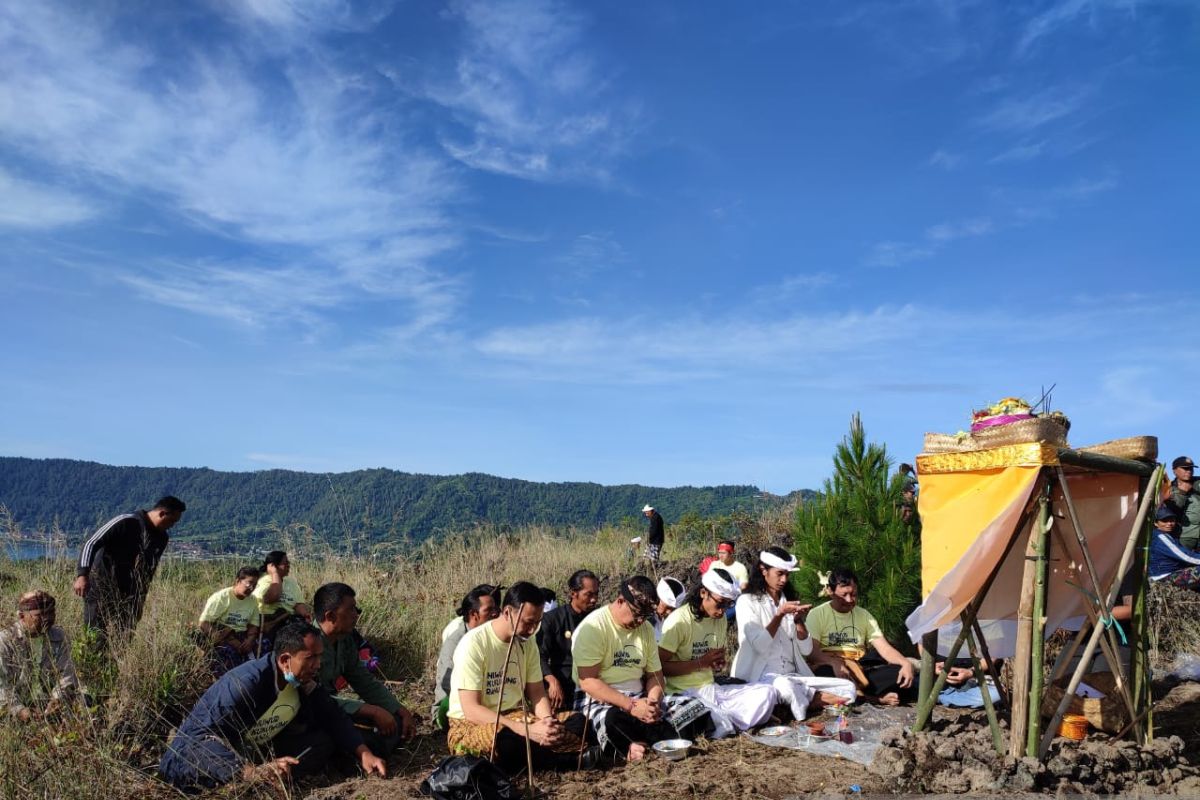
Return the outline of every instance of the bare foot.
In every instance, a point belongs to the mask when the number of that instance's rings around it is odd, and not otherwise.
[[[820,706],[835,705],[845,705],[849,703],[844,697],[828,692],[818,692],[815,700]]]
[[[900,703],[900,699],[897,693],[893,692],[886,693],[878,698],[878,704],[885,706],[898,706]]]
[[[644,759],[646,754],[646,744],[636,742],[631,744],[627,754],[627,758],[629,762],[636,762]]]

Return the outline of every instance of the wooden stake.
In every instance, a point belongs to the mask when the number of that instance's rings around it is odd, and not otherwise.
[[[990,696],[990,688],[980,664],[980,658],[974,636],[968,633],[967,638],[967,643],[971,657],[975,678],[981,694],[992,736],[994,747],[998,755],[1003,755],[1005,750],[1003,736],[999,726],[999,721]],[[970,630],[968,623],[964,618],[963,623],[965,629]]]
[[[1048,480],[1038,485],[1038,497],[1039,513],[1036,519],[1031,521],[1029,533],[1026,543],[1025,560],[1018,610],[1013,672],[1009,755],[1015,757],[1022,756],[1026,743],[1028,728],[1031,680],[1030,675],[1032,654],[1033,610],[1038,558],[1037,543],[1040,538],[1039,530],[1042,526],[1042,511],[1048,484]]]
[[[1044,654],[1048,566],[1049,566],[1050,531],[1053,524],[1049,499],[1050,489],[1049,483],[1039,501],[1039,511],[1037,525],[1034,597],[1030,633],[1030,681],[1028,725],[1026,747],[1026,756],[1036,756],[1041,722],[1041,702],[1044,685]]]
[[[1154,534],[1152,524],[1148,519],[1139,535],[1133,567],[1134,585],[1134,595],[1130,633],[1131,669],[1130,681],[1135,705],[1144,710],[1135,721],[1137,742],[1144,745],[1153,739],[1153,700],[1151,690],[1151,674],[1149,660],[1149,646],[1150,642],[1149,617],[1147,606],[1147,555],[1150,537]],[[1158,485],[1143,485],[1142,492],[1158,494]]]
[[[1001,682],[999,671],[994,660],[991,656],[987,643],[977,618],[971,621],[976,643],[979,647],[984,658],[988,665],[988,671],[1000,696],[1002,704],[1010,705],[1009,698]]]
[[[511,659],[512,652],[516,639],[516,628],[514,624],[506,654],[505,663],[502,669],[501,679],[493,735],[488,760],[494,762],[497,736],[500,730],[500,723],[507,672]],[[518,610],[518,623],[524,607],[523,603]],[[486,674],[484,690],[486,694]]]
[[[938,631],[934,630],[924,634],[922,638],[921,670],[919,680],[918,707],[925,705],[930,698],[935,678],[935,659],[938,642]]]

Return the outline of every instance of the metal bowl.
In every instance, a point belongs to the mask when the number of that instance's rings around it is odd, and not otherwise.
[[[778,737],[792,733],[794,729],[788,726],[780,725],[764,728],[759,730],[757,735],[767,737]]]
[[[691,740],[683,739],[672,739],[657,742],[653,744],[652,749],[661,757],[669,761],[678,761],[683,759],[687,756],[688,750],[693,744]]]

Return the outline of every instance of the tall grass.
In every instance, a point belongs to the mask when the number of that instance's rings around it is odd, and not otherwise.
[[[166,557],[150,589],[143,618],[129,641],[114,641],[109,658],[101,655],[82,627],[82,602],[73,595],[74,553],[61,553],[47,560],[13,562],[0,555],[0,625],[16,623],[16,600],[23,591],[43,588],[58,599],[58,623],[70,636],[80,677],[99,702],[93,714],[54,724],[0,721],[0,798],[178,797],[176,793],[154,779],[157,762],[175,727],[212,681],[204,656],[188,636],[209,593],[231,584],[238,567],[253,559],[197,561]],[[402,700],[419,712],[428,707],[441,631],[468,590],[479,583],[511,584],[524,579],[565,594],[565,579],[578,568],[589,568],[602,578],[602,599],[612,599],[618,577],[647,571],[628,541],[642,530],[608,527],[595,532],[534,527],[504,535],[486,527],[417,545],[397,558],[343,557],[319,542],[307,528],[293,527],[279,531],[279,541],[263,542],[263,549],[287,549],[294,576],[308,595],[325,582],[338,580],[355,587],[363,613],[358,629],[380,650],[385,678],[394,681]],[[662,558],[694,564],[709,548],[709,543],[669,535]],[[232,796],[253,795],[255,790],[234,788]],[[0,554],[6,552],[5,531],[0,529]]]

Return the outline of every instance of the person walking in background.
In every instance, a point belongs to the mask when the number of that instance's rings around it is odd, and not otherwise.
[[[56,625],[56,603],[54,597],[42,590],[24,593],[18,600],[16,625],[0,630],[0,718],[5,716],[24,722],[53,715],[63,709],[65,705],[82,697],[82,692],[72,660],[70,642],[62,628]]]
[[[312,622],[312,613],[304,598],[300,585],[290,574],[290,561],[286,552],[277,550],[267,553],[261,569],[262,574],[252,594],[257,600],[262,621],[263,635],[270,635],[273,629],[294,614]]]
[[[251,595],[260,576],[259,568],[247,566],[238,571],[233,585],[219,590],[208,598],[200,615],[198,627],[203,643],[213,650],[214,666],[221,674],[256,654],[259,648],[260,616],[257,600]],[[270,643],[263,643],[260,649],[269,651]]]
[[[581,569],[571,575],[567,583],[569,593],[568,602],[545,614],[541,628],[537,635],[537,642],[541,656],[541,665],[547,687],[547,696],[554,711],[573,708],[576,688],[572,676],[572,647],[574,631],[582,620],[595,609],[598,600],[599,584],[597,576],[589,570]]]
[[[143,510],[114,517],[94,532],[84,543],[81,549],[73,588],[76,595],[84,599],[84,626],[95,632],[102,648],[112,634],[124,636],[132,632],[141,617],[149,587],[169,540],[168,530],[181,520],[187,506],[175,496],[164,496],[148,511]]]
[[[314,595],[312,609],[324,643],[317,681],[353,719],[373,729],[362,733],[364,741],[374,754],[387,757],[401,741],[408,741],[415,732],[412,714],[400,703],[389,689],[363,665],[353,633],[361,612],[358,608],[354,589],[345,583],[334,582],[321,586]],[[352,698],[337,695],[336,682],[341,676],[358,697]]]
[[[646,504],[642,510],[643,514],[649,521],[647,540],[647,547],[645,556],[656,568],[660,558],[662,547],[665,541],[665,530],[664,521],[661,515],[653,506]]]

